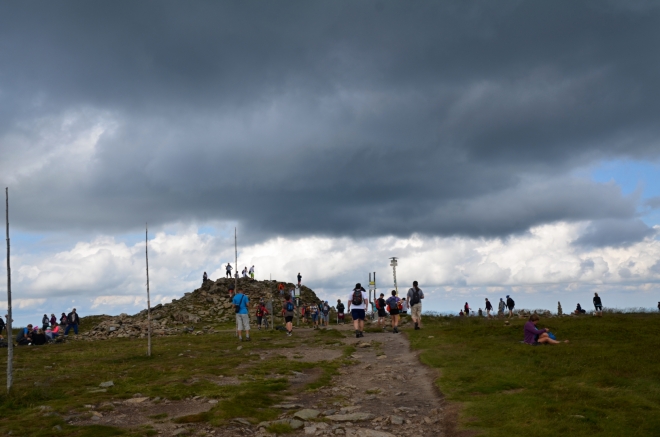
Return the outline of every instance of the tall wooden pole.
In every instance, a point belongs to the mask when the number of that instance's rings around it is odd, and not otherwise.
[[[8,211],[9,204],[8,201],[8,188],[6,188],[6,232],[7,254],[7,318],[6,325],[8,340],[7,378],[7,391],[10,392],[13,384],[13,347],[12,312],[11,289],[11,279],[10,256],[9,220]]]
[[[148,256],[148,224],[146,224],[145,231],[145,248],[146,262],[147,292],[147,296],[148,314],[147,312],[148,320],[148,347],[147,356],[151,356],[151,334],[152,328],[151,324],[150,301],[149,277]]]
[[[235,276],[234,274],[235,282],[234,295],[236,295],[238,291],[237,280],[238,282],[238,273],[237,252],[237,229],[235,226]],[[236,336],[238,337],[240,334],[238,330],[238,320],[236,320]]]

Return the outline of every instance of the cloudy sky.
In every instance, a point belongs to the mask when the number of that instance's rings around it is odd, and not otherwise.
[[[520,307],[535,308],[589,304],[594,291],[600,292],[607,307],[653,307],[660,298],[660,56],[660,6],[646,1],[596,2],[398,2],[366,1],[214,2],[117,1],[7,2],[0,3],[0,183],[9,188],[13,284],[17,323],[23,323],[76,306],[83,314],[137,312],[145,306],[144,223],[150,223],[150,273],[156,302],[167,301],[197,287],[203,270],[220,277],[222,264],[233,259],[233,229],[239,228],[239,266],[256,265],[257,277],[292,280],[300,270],[305,283],[329,299],[339,297],[374,270],[383,289],[392,287],[388,256],[400,256],[399,283],[407,286],[416,278],[429,295],[426,310],[455,311],[467,300],[474,307],[512,293]]]

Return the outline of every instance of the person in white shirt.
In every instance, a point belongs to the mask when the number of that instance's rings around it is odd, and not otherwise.
[[[365,311],[368,306],[368,296],[365,289],[358,282],[348,298],[348,310],[351,314],[353,320],[356,336],[358,338],[363,337],[365,315]]]

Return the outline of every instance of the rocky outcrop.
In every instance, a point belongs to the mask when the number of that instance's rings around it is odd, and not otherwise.
[[[183,333],[193,333],[198,335],[214,332],[211,324],[233,321],[235,313],[228,292],[229,287],[234,285],[234,280],[222,278],[215,281],[208,281],[199,288],[170,303],[157,305],[151,309],[153,336],[173,335]],[[107,316],[93,328],[81,335],[84,340],[99,340],[111,338],[146,338],[148,328],[147,309],[135,315],[122,314],[118,316]],[[262,299],[267,302],[272,299],[274,315],[280,314],[282,301],[277,290],[278,281],[259,281],[241,278],[238,282],[238,286],[249,298],[252,305]],[[301,304],[309,305],[320,301],[314,292],[306,286],[301,286]],[[291,290],[296,286],[292,283],[286,283],[286,290]],[[254,318],[254,311],[251,307],[250,316]]]

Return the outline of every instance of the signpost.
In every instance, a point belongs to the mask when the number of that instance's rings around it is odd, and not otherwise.
[[[398,259],[395,257],[394,257],[389,258],[391,259],[390,266],[394,267],[393,268],[393,275],[395,291],[397,296],[398,296],[398,290],[396,272],[396,268],[398,264]]]

